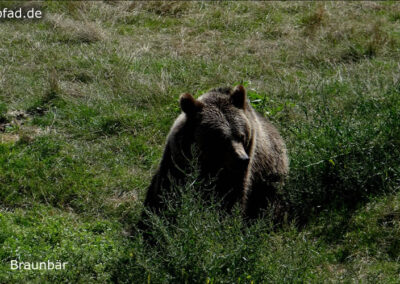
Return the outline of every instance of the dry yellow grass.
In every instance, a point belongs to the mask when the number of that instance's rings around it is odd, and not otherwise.
[[[61,14],[50,14],[46,16],[47,20],[53,27],[57,32],[62,34],[64,40],[67,41],[89,43],[91,43],[99,41],[105,38],[105,34],[99,22],[83,21],[77,21],[66,17]]]

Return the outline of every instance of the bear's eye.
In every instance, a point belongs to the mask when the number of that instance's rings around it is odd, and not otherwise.
[[[237,136],[237,140],[241,142],[246,148],[249,147],[250,143],[249,138],[249,136],[247,132],[243,132],[245,133],[239,133]]]
[[[246,135],[243,133],[238,133],[238,140],[242,142],[245,142],[246,140]]]
[[[208,130],[206,133],[206,138],[213,142],[217,141],[222,142],[226,140],[227,140],[227,136],[221,131],[212,129],[213,130]]]

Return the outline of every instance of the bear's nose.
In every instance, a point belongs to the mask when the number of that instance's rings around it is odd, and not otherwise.
[[[244,163],[249,161],[249,158],[247,154],[245,153],[242,154],[238,156],[239,161],[240,161]]]
[[[241,169],[247,167],[249,163],[249,156],[245,153],[237,155],[236,160],[237,166]]]
[[[242,144],[237,142],[233,142],[232,144],[235,154],[236,154],[235,157],[236,160],[240,165],[245,166],[247,165],[249,161],[249,157],[245,151]]]

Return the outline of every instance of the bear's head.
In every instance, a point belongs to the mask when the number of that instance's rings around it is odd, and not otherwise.
[[[243,86],[239,85],[233,89],[228,88],[222,89],[214,89],[196,99],[191,95],[186,93],[181,95],[180,100],[180,105],[182,110],[186,115],[187,122],[191,125],[193,140],[200,152],[200,160],[202,168],[211,173],[216,172],[221,169],[234,172],[241,172],[248,166],[250,158],[250,154],[253,142],[253,129],[251,121],[251,107],[247,101],[246,92]]]

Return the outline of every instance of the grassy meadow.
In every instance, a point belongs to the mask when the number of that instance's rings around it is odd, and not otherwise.
[[[395,2],[124,2],[117,1],[71,2],[59,1],[23,2],[0,2],[0,8],[33,7],[43,10],[45,17],[39,20],[0,20],[0,283],[302,283],[340,282],[398,283],[400,274],[400,4]],[[182,202],[169,204],[166,213],[176,216],[174,224],[155,216],[151,220],[155,245],[149,245],[135,229],[147,188],[161,158],[166,136],[179,111],[178,96],[186,91],[198,95],[214,87],[240,84],[245,84],[252,105],[276,124],[287,144],[290,160],[290,176],[280,197],[289,209],[282,224],[273,224],[268,216],[247,227],[237,210],[227,217],[215,204],[205,204],[197,195],[198,183],[195,176],[188,176],[187,187],[178,189]],[[67,269],[54,271],[10,270],[10,260],[33,262],[50,260],[68,262]]]

